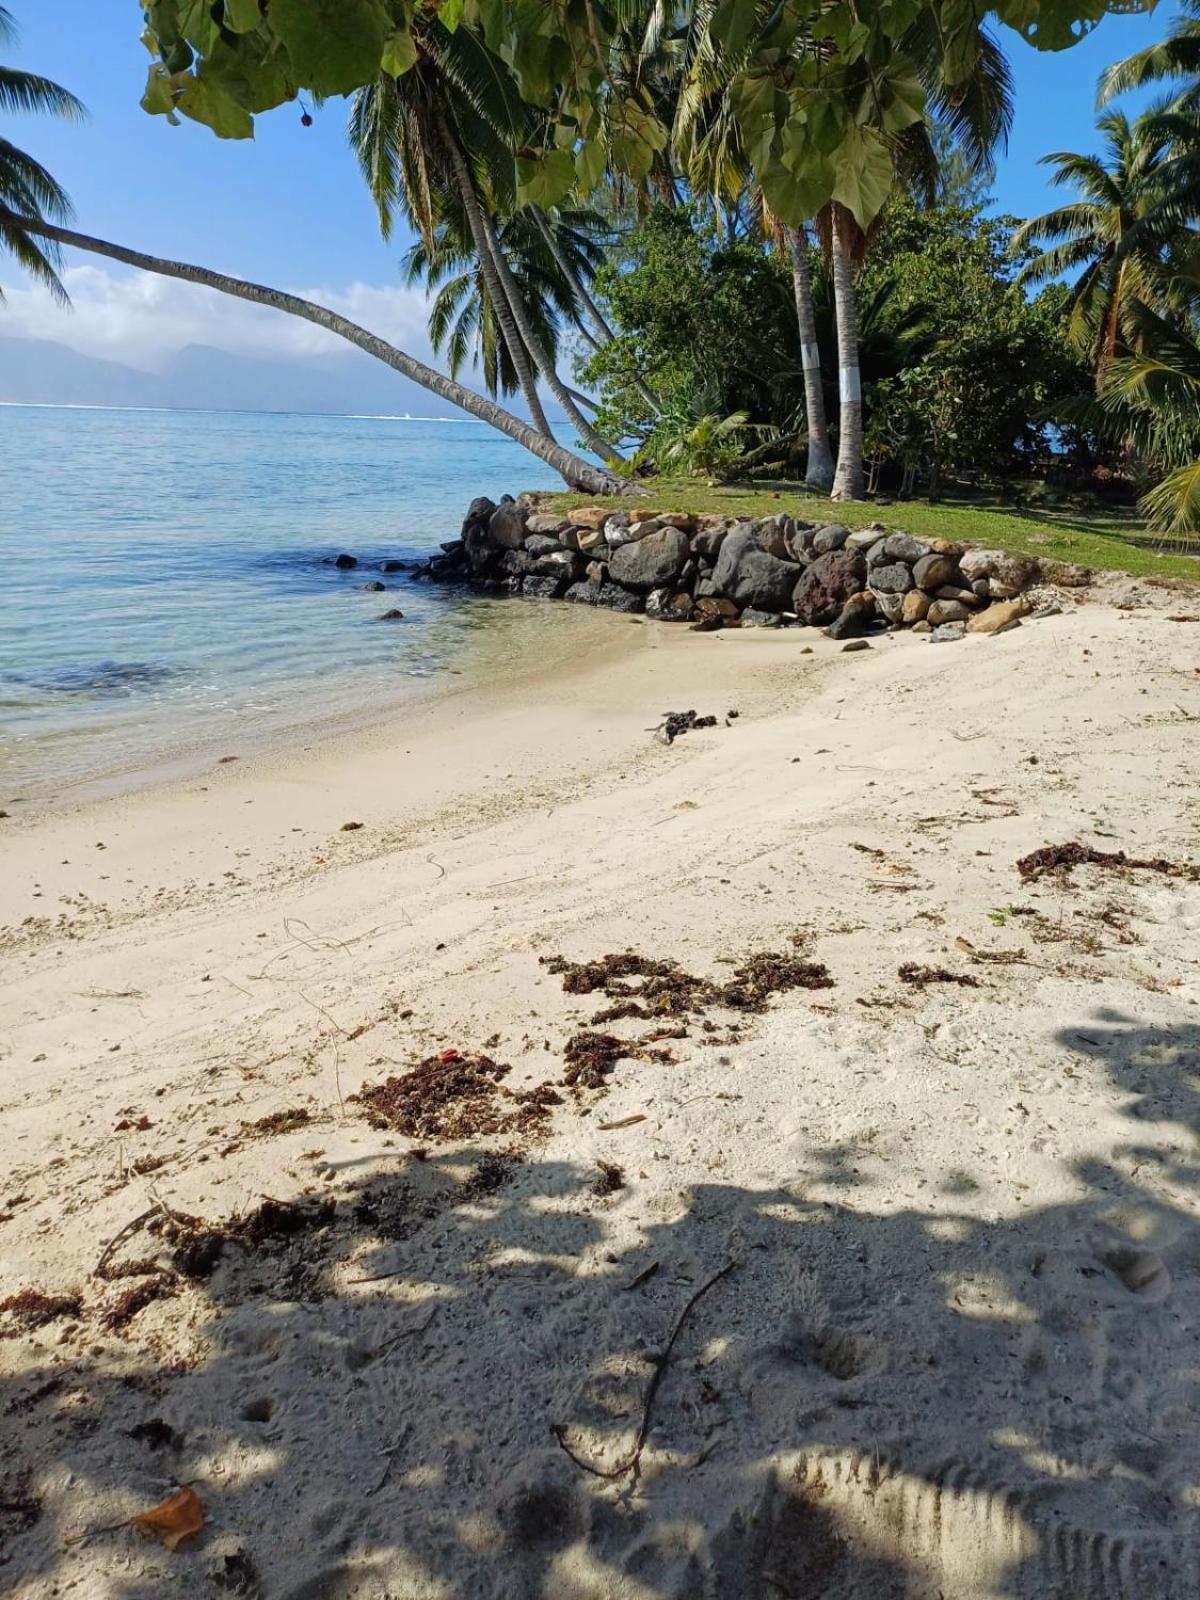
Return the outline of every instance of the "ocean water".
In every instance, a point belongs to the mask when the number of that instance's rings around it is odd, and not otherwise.
[[[123,770],[138,770],[198,746],[391,703],[452,668],[480,630],[504,629],[526,607],[481,599],[374,570],[382,559],[420,557],[456,535],[471,497],[562,485],[550,470],[514,443],[475,421],[432,421],[267,414],[164,412],[0,406],[0,796]],[[331,562],[342,550],[359,558],[358,569],[342,573]],[[400,623],[376,620],[392,606],[405,612]],[[386,582],[388,593],[364,592],[371,579]]]

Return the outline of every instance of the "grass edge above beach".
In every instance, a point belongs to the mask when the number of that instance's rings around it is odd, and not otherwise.
[[[643,510],[673,511],[751,519],[784,512],[806,522],[838,523],[853,528],[877,521],[919,537],[944,539],[1147,578],[1200,582],[1200,548],[1192,554],[1162,547],[1133,513],[1116,508],[1017,508],[998,504],[961,501],[833,502],[805,492],[803,485],[778,481],[757,486],[705,485],[686,480],[659,480],[646,486],[647,499],[635,503]],[[539,496],[547,507],[564,513],[596,502],[594,497],[572,492]]]

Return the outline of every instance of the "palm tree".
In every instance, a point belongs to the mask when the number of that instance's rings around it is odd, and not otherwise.
[[[520,378],[497,320],[463,212],[448,208],[429,242],[417,240],[401,261],[404,281],[438,291],[431,305],[429,327],[434,350],[447,352],[452,375],[457,376],[464,365],[479,364],[489,394],[512,394],[520,385]],[[557,361],[561,322],[569,322],[588,336],[576,287],[593,273],[603,253],[595,232],[602,219],[588,210],[562,210],[550,219],[527,207],[497,229],[498,244],[512,264],[514,281],[550,360]]]
[[[1107,69],[1100,79],[1098,102],[1102,107],[1123,93],[1153,84],[1182,79],[1189,83],[1183,94],[1182,110],[1200,110],[1200,0],[1179,0],[1179,14],[1174,18],[1165,38]]]
[[[1136,448],[1146,462],[1165,476],[1143,498],[1141,504],[1151,526],[1173,536],[1193,539],[1200,534],[1200,329],[1194,321],[1181,325],[1141,302],[1132,300],[1126,309],[1127,327],[1135,352],[1115,358],[1108,369],[1102,400],[1117,435]]]
[[[1035,284],[1079,272],[1071,290],[1070,332],[1073,339],[1090,354],[1095,367],[1097,391],[1103,391],[1108,364],[1128,349],[1123,336],[1128,307],[1136,300],[1151,304],[1158,300],[1164,286],[1162,238],[1155,216],[1165,193],[1164,172],[1170,153],[1170,136],[1161,119],[1166,108],[1159,105],[1131,122],[1122,112],[1111,110],[1100,116],[1097,126],[1104,139],[1104,151],[1097,156],[1055,151],[1042,159],[1053,170],[1052,184],[1075,187],[1081,198],[1026,222],[1012,236],[1013,254],[1042,246],[1022,268],[1017,281]]]
[[[150,255],[116,243],[76,232],[37,216],[16,213],[0,203],[0,238],[25,237],[74,248],[160,275],[203,286],[224,294],[301,317],[344,339],[451,404],[484,421],[510,437],[551,466],[570,486],[596,494],[634,492],[631,485],[614,471],[588,462],[483,396],[471,391],[334,311],[290,293],[218,273],[207,268]]]
[[[71,216],[70,198],[41,163],[8,141],[0,137],[0,204],[32,216],[66,222]],[[69,120],[81,120],[87,115],[82,105],[70,92],[42,76],[0,65],[0,113],[43,113]],[[59,275],[61,264],[56,246],[50,241],[40,244],[23,231],[0,227],[0,241],[19,263],[62,304],[68,299]],[[14,43],[18,33],[11,14],[0,5],[0,46]]]
[[[355,97],[349,134],[376,201],[384,234],[389,233],[396,204],[403,201],[412,223],[428,245],[439,211],[439,195],[453,194],[466,219],[479,263],[480,276],[536,426],[548,434],[549,426],[536,391],[535,373],[541,376],[590,449],[608,459],[617,456],[611,444],[596,433],[559,376],[513,274],[497,233],[497,217],[516,208],[516,151],[530,131],[530,112],[520,101],[511,72],[470,29],[447,30],[433,14],[421,14],[414,22],[418,62],[398,79],[385,73]]]

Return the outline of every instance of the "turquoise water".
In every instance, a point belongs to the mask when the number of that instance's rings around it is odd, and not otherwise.
[[[51,784],[148,764],[200,744],[394,700],[451,665],[475,630],[495,626],[504,606],[372,570],[382,559],[419,557],[456,535],[472,496],[562,485],[536,458],[480,423],[264,414],[112,411],[0,406],[0,774],[5,786]],[[359,569],[343,573],[330,563],[342,550],[359,558]],[[405,612],[401,623],[376,620],[392,606]],[[363,592],[371,579],[385,582],[388,594]]]

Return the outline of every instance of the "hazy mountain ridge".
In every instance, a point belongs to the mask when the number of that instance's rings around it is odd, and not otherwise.
[[[190,345],[173,354],[159,372],[149,372],[118,362],[83,354],[60,342],[0,337],[0,402],[14,403],[359,414],[444,415],[436,400],[425,391],[366,356],[352,353],[337,361],[309,363],[239,355],[204,345]]]

